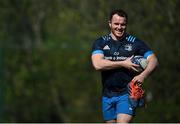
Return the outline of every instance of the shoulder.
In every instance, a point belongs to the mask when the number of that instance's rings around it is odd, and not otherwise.
[[[100,37],[94,41],[94,44],[101,44],[102,45],[110,41],[111,37],[110,34],[106,34],[108,35],[104,35]]]
[[[102,55],[104,47],[106,46],[107,42],[109,42],[111,37],[109,36],[111,35],[105,35],[103,36],[102,36],[95,40],[93,44],[92,51],[93,51],[92,54],[94,54],[101,53]]]
[[[129,42],[135,43],[133,42],[137,41],[137,39],[134,35],[128,34],[126,34],[126,40]]]
[[[144,43],[145,42],[135,36],[130,34],[127,34],[126,36],[126,40],[129,42],[133,43],[138,44]]]

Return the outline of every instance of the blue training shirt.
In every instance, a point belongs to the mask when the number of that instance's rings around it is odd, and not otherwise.
[[[103,54],[105,59],[113,61],[122,61],[133,55],[140,55],[145,57],[146,59],[149,55],[153,54],[152,50],[142,41],[131,35],[127,34],[125,34],[123,38],[121,40],[117,41],[113,40],[111,36],[110,35],[103,36],[96,40],[93,45],[92,51],[92,55],[95,54]],[[118,68],[114,69],[101,71],[102,82],[103,86],[103,96],[105,96],[109,97],[118,95],[123,92],[126,91],[126,87],[127,85],[132,79],[136,74],[136,73],[125,68]]]

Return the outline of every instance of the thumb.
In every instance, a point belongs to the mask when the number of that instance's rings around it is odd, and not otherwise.
[[[135,56],[133,55],[129,58],[131,59]]]

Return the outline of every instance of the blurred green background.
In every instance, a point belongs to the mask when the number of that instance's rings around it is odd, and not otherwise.
[[[91,63],[91,49],[93,41],[102,35],[109,33],[108,22],[109,13],[112,9],[119,8],[123,9],[129,14],[128,32],[136,36],[145,41],[153,49],[159,60],[159,66],[155,72],[144,82],[149,106],[145,109],[137,109],[137,115],[132,122],[180,122],[180,66],[179,62],[180,58],[180,36],[179,32],[180,26],[180,8],[178,8],[180,4],[179,0],[85,0],[1,0],[0,3],[0,91],[0,122],[103,122],[101,110],[101,86],[100,73],[94,70]]]

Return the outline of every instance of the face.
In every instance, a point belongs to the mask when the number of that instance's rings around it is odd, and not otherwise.
[[[116,40],[122,37],[126,31],[126,27],[127,23],[126,22],[126,18],[124,17],[118,16],[120,15],[115,14],[115,16],[114,14],[112,18],[109,22],[109,25],[111,30],[112,38]]]

